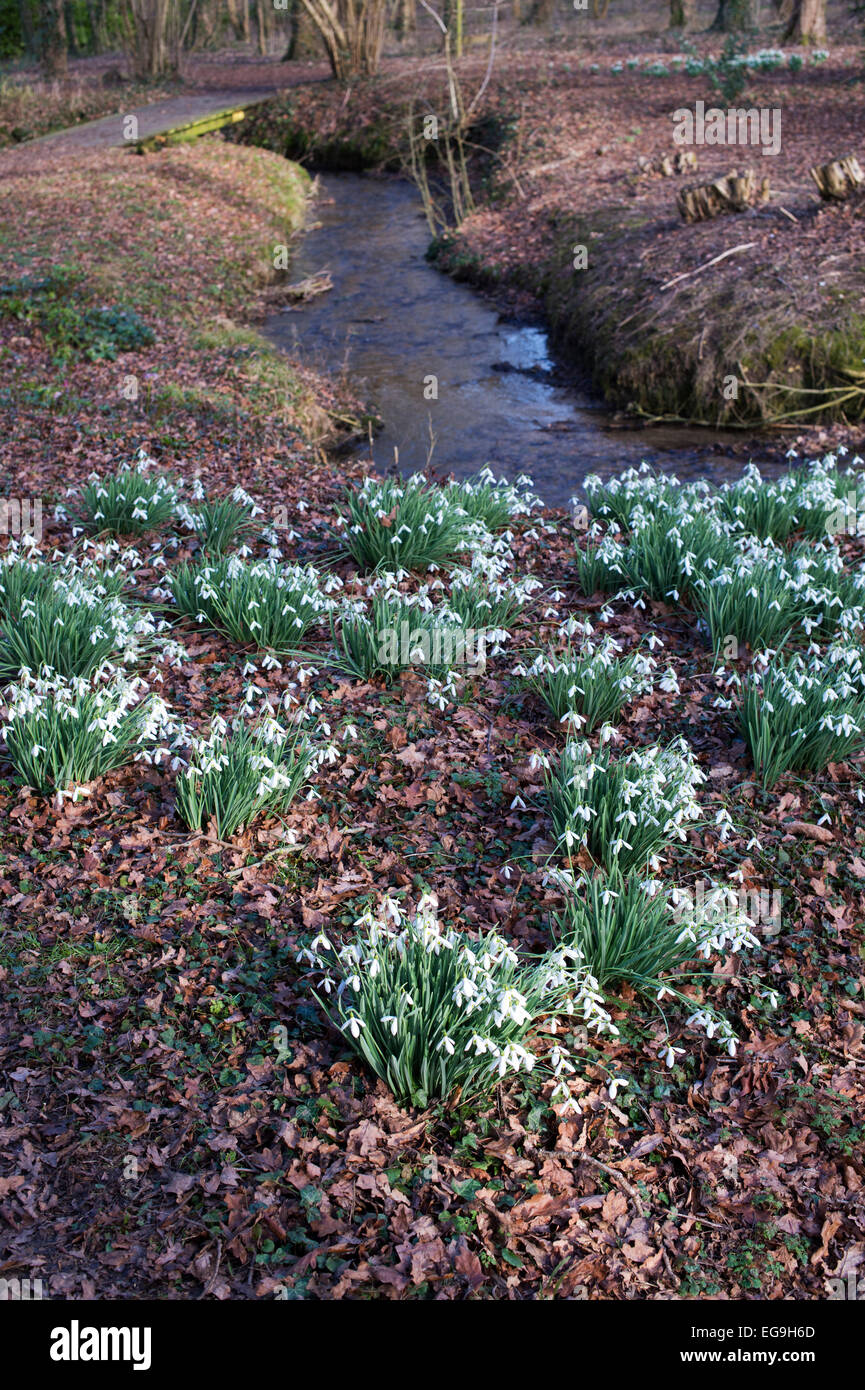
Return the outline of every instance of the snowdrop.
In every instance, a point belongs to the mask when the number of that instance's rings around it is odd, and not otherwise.
[[[334,1023],[348,1036],[369,1066],[387,1082],[400,1102],[423,1106],[459,1091],[466,1097],[514,1074],[535,1070],[539,1057],[526,1041],[530,1028],[542,1017],[579,1014],[601,1031],[610,1025],[594,983],[585,973],[574,953],[563,949],[548,953],[535,964],[524,964],[509,943],[492,931],[476,939],[440,925],[436,898],[426,894],[413,914],[405,912],[393,898],[386,898],[376,914],[367,908],[356,922],[357,937],[337,950],[320,934],[300,956],[312,966],[313,988]],[[576,1070],[559,1042],[552,1053],[553,1079],[560,1091],[556,1099],[564,1103],[570,1097],[565,1079]],[[349,981],[354,985],[349,1001],[343,990]],[[364,1027],[352,1030],[352,1020],[360,1020]]]

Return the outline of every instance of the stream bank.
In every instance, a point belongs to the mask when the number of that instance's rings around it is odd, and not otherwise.
[[[422,470],[430,459],[435,470],[466,478],[488,465],[512,480],[527,472],[547,506],[567,506],[588,472],[609,476],[645,460],[687,478],[703,477],[718,483],[740,472],[743,459],[729,448],[733,440],[706,431],[620,429],[604,405],[573,381],[557,362],[545,330],[535,323],[505,318],[470,286],[438,273],[426,256],[430,236],[416,189],[405,180],[347,173],[322,175],[305,234],[297,241],[290,274],[295,282],[328,271],[334,288],[302,304],[271,315],[263,328],[269,340],[326,374],[347,372],[351,387],[385,423],[372,442],[358,450],[384,472],[396,459],[404,474]]]
[[[738,156],[772,175],[770,205],[690,227],[676,213],[676,193],[694,174],[660,177],[652,166],[673,148],[672,110],[707,95],[706,76],[658,65],[649,73],[588,62],[578,47],[529,69],[520,53],[500,53],[468,136],[479,148],[472,176],[476,209],[440,247],[439,266],[510,301],[542,312],[562,359],[589,374],[593,390],[615,409],[634,408],[648,418],[738,431],[746,458],[748,437],[769,421],[783,421],[784,428],[765,435],[751,455],[782,460],[791,443],[811,452],[858,439],[865,406],[862,360],[865,356],[865,202],[821,206],[808,170],[843,147],[857,148],[865,118],[865,100],[848,86],[846,68],[750,73],[747,102],[783,109],[785,134],[779,157],[766,160],[758,150],[699,149],[699,180],[719,177]],[[400,169],[405,163],[409,119],[448,110],[443,70],[407,61],[384,82],[361,82],[343,91],[328,83],[292,90],[262,108],[232,136],[325,170]],[[459,69],[462,89],[469,94],[484,82],[484,64],[467,58]],[[588,248],[588,267],[575,271],[572,252],[577,243]]]

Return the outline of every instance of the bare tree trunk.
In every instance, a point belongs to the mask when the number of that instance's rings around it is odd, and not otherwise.
[[[33,21],[29,0],[19,0],[19,11],[21,32],[25,50],[29,54],[35,53],[36,43]]]
[[[213,4],[205,0],[200,0],[194,14],[194,29],[192,41],[188,43],[188,47],[206,47],[214,41],[221,18],[221,5],[220,0],[213,0]]]
[[[547,25],[551,23],[555,9],[555,0],[533,0],[531,7],[523,22],[529,25]]]
[[[74,57],[79,56],[82,50],[79,49],[76,37],[75,24],[75,8],[72,0],[64,0],[64,11],[65,27],[67,38],[67,50],[70,55]]]
[[[256,8],[258,48],[261,55],[267,55],[268,51],[268,0],[257,0]]]
[[[300,0],[293,0],[289,16],[289,42],[282,61],[296,61],[321,56],[321,41],[320,34]]]
[[[250,35],[249,0],[226,0],[228,19],[234,33],[235,38],[248,43]]]
[[[806,44],[824,44],[827,38],[826,15],[826,0],[794,0],[794,9],[787,29],[783,40]]]
[[[40,13],[38,34],[40,67],[44,75],[49,78],[64,77],[67,71],[67,32],[66,28],[64,0],[42,0]]]
[[[127,51],[134,76],[146,80],[155,80],[179,69],[179,9],[174,0],[126,0],[127,36]]]
[[[95,0],[87,0],[87,4],[90,32],[90,41],[89,48],[91,52],[98,53],[107,46],[107,36],[104,29],[104,9],[100,12],[97,8]]]
[[[718,10],[712,26],[713,30],[725,32],[745,32],[757,29],[760,23],[761,0],[719,0]]]
[[[696,16],[696,0],[671,0],[670,7],[670,29],[686,29],[693,26]]]
[[[397,0],[394,22],[395,31],[402,40],[410,33],[416,31],[417,24],[416,11],[416,0]]]
[[[322,37],[334,77],[341,81],[355,75],[373,76],[379,67],[386,14],[386,0],[300,0]]]

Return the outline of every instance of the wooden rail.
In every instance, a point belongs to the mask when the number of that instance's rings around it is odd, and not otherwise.
[[[272,100],[272,94],[248,102],[239,107],[230,107],[222,111],[143,137],[131,146],[136,153],[143,154],[156,151],[167,146],[188,142],[203,135],[244,120],[248,109]]]

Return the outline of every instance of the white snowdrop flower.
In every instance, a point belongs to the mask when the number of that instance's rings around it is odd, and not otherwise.
[[[520,795],[516,795],[512,801],[510,807],[511,810],[515,809],[526,810],[526,804]]]

